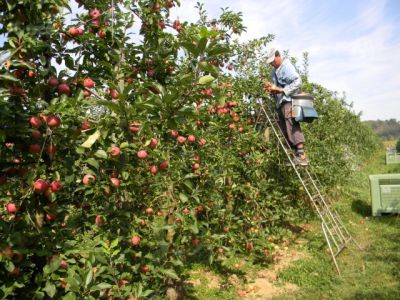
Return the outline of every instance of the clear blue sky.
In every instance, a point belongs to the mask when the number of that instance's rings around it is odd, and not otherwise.
[[[218,16],[221,7],[228,7],[235,11],[241,11],[247,31],[242,37],[243,41],[271,33],[276,35],[276,40],[270,45],[290,51],[291,55],[301,58],[304,51],[309,52],[310,62],[309,72],[311,80],[320,84],[332,90],[346,93],[348,101],[354,103],[354,110],[363,112],[362,120],[400,118],[400,0],[277,0],[208,0],[203,2],[210,16]],[[197,10],[193,8],[198,0],[181,0],[182,4],[180,8],[174,8],[172,12],[172,18],[178,17],[182,20],[196,21],[197,17]],[[71,1],[72,6],[76,6],[75,1]],[[4,39],[0,37],[0,45]]]

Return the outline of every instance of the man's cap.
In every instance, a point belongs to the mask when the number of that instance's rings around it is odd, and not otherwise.
[[[273,62],[275,58],[275,54],[277,50],[278,51],[276,48],[272,48],[272,50],[271,48],[267,55],[267,63],[269,64]]]

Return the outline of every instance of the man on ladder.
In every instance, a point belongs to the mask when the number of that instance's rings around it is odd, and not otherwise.
[[[294,164],[305,166],[309,164],[305,154],[304,147],[305,139],[299,123],[292,116],[292,100],[291,96],[300,93],[301,80],[300,76],[293,65],[288,59],[282,60],[280,52],[273,48],[268,54],[267,61],[274,69],[272,73],[272,83],[268,81],[265,81],[264,86],[265,90],[271,94],[275,98],[279,119],[279,125],[286,138],[295,152]]]

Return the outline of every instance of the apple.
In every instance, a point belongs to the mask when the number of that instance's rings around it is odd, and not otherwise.
[[[169,164],[170,163],[166,160],[165,160],[161,162],[159,166],[160,171],[161,170],[164,170],[168,168]]]
[[[59,84],[57,89],[59,94],[63,94],[68,95],[70,93],[70,89],[69,85],[65,83],[60,83],[62,84]]]
[[[51,144],[52,145],[48,145],[47,150],[47,154],[55,154],[57,150],[55,145]]]
[[[28,76],[29,78],[33,78],[37,75],[36,74],[33,70],[29,70],[28,72]]]
[[[204,146],[206,143],[206,139],[202,138],[201,140],[200,138],[199,144],[200,146]]]
[[[101,215],[97,215],[95,219],[95,223],[97,226],[101,226],[104,225],[104,219]]]
[[[230,129],[234,129],[235,128],[235,124],[233,123],[232,123],[228,125],[229,130]]]
[[[189,135],[187,139],[189,143],[194,143],[196,139],[194,135]]]
[[[170,9],[170,7],[171,9],[174,5],[172,1],[166,1],[165,4],[166,8]]]
[[[17,208],[15,204],[13,203],[8,203],[6,206],[6,211],[7,209],[8,213],[13,213],[17,212],[18,209]]]
[[[83,130],[87,130],[91,128],[91,123],[89,121],[85,120],[83,121],[82,121],[81,125],[81,129]]]
[[[148,154],[147,154],[146,150],[141,150],[137,152],[137,156],[141,159],[145,159],[146,158]]]
[[[42,122],[40,118],[36,116],[32,116],[29,121],[30,121],[31,126],[35,128],[39,128],[42,124]]]
[[[85,98],[87,98],[91,96],[91,91],[85,89],[83,92]]]
[[[115,146],[111,147],[111,148],[109,152],[112,157],[119,157],[121,153],[121,151],[119,147]]]
[[[98,31],[98,36],[101,38],[105,38],[106,36],[106,32],[102,30]]]
[[[157,139],[153,138],[152,138],[149,145],[151,149],[155,149],[158,143]]]
[[[139,126],[135,125],[130,124],[132,125],[129,126],[129,130],[134,133],[136,134],[139,130],[140,129]]]
[[[29,151],[28,149],[29,153],[35,154],[33,153],[40,153],[41,149],[41,146],[38,144],[33,144],[29,145]]]
[[[112,99],[118,99],[119,95],[118,91],[115,89],[111,89],[110,91],[110,95]]]
[[[101,11],[96,8],[91,10],[90,10],[89,14],[92,19],[98,19],[101,15]]]
[[[141,272],[144,273],[150,272],[149,271],[149,267],[147,265],[143,265],[141,268]]]
[[[155,74],[155,70],[152,68],[147,69],[147,73],[146,71],[148,77],[153,77]],[[164,23],[164,27],[165,29],[165,25]]]
[[[245,250],[249,252],[253,250],[253,243],[251,242],[247,242],[245,245]]]
[[[38,192],[42,193],[46,191],[49,186],[49,184],[43,179],[39,179],[34,182],[34,189]]]
[[[148,208],[145,210],[146,214],[153,214],[154,212],[155,211],[151,208]]]
[[[51,77],[48,81],[48,85],[54,87],[58,86],[59,82],[57,78],[52,77],[52,79]]]
[[[182,144],[185,143],[186,139],[186,138],[182,136],[178,136],[177,139],[178,143]]]
[[[58,191],[62,188],[62,184],[59,181],[55,180],[56,181],[52,181],[50,185],[50,187],[53,192],[57,192]]]
[[[33,139],[40,139],[42,136],[41,132],[38,130],[33,130],[31,133],[31,135]]]
[[[49,115],[51,116],[47,116],[46,121],[46,122],[48,126],[53,128],[56,127],[60,126],[61,122],[61,121],[59,117],[54,115]]]
[[[233,65],[231,64],[229,64],[227,68],[229,71],[233,70]]]
[[[192,168],[195,170],[199,168],[200,168],[200,164],[198,163],[196,163],[192,165]]]
[[[198,246],[196,245],[200,244],[200,240],[196,238],[193,238],[191,241],[193,246]]]
[[[51,221],[55,219],[56,217],[56,215],[52,213],[47,213],[46,215],[46,219],[49,221]]]
[[[174,138],[178,137],[179,134],[177,130],[171,130],[171,137],[175,137]]]
[[[138,236],[133,236],[131,240],[131,241],[133,245],[134,246],[138,246],[140,244],[141,238]]]
[[[182,26],[179,20],[175,20],[173,23],[173,28],[178,32],[180,32],[182,30]]]
[[[120,185],[120,180],[117,178],[113,178],[115,177],[111,178],[110,179],[111,183],[116,187],[119,187]]]
[[[66,269],[68,267],[68,263],[64,260],[62,260],[59,264],[60,267]]]
[[[83,184],[88,185],[91,183],[91,180],[94,184],[96,180],[96,177],[90,174],[86,174],[86,176],[85,174],[82,180]]]
[[[83,86],[86,88],[93,88],[94,86],[94,82],[89,76],[87,79],[86,77],[83,81]]]
[[[150,171],[152,175],[156,175],[158,171],[158,170],[157,166],[153,165],[152,165],[150,169]]]
[[[191,212],[190,211],[186,206],[182,211],[183,214],[187,215]]]
[[[69,34],[74,37],[79,35],[83,34],[83,30],[79,28],[77,28],[73,26],[69,28],[68,31]]]

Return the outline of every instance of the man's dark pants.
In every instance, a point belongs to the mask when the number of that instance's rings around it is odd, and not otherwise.
[[[299,144],[304,144],[305,141],[304,136],[299,123],[292,118],[292,106],[291,102],[283,102],[278,110],[279,121],[279,125],[284,134],[286,138],[289,142],[292,148],[295,148]]]

